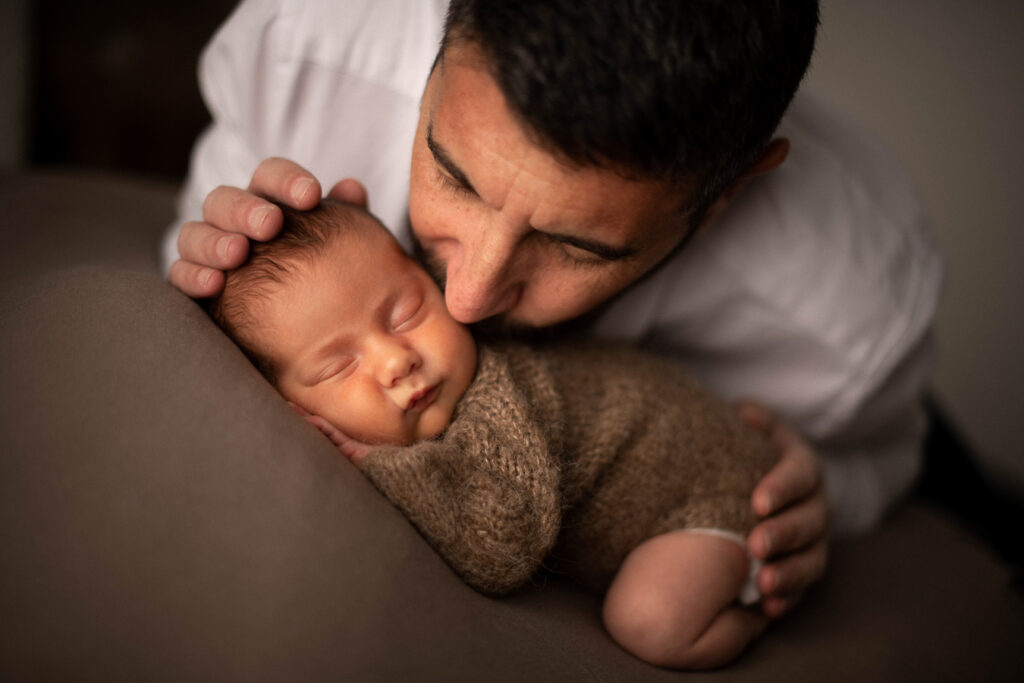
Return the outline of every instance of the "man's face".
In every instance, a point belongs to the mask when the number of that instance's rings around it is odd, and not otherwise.
[[[329,249],[310,263],[298,262],[282,285],[274,287],[259,305],[261,325],[255,345],[271,359],[277,371],[277,387],[283,396],[313,414],[321,416],[349,436],[365,443],[404,444],[436,436],[448,425],[456,405],[470,383],[476,368],[475,344],[465,327],[455,322],[447,312],[442,296],[432,279],[407,256],[385,229],[374,226],[336,239]]]
[[[628,286],[667,255],[684,237],[688,224],[680,208],[687,198],[667,183],[628,180],[609,170],[565,164],[530,138],[508,107],[478,48],[461,42],[449,46],[433,71],[425,91],[413,150],[410,180],[410,216],[414,232],[427,256],[428,264],[445,287],[445,302],[453,318],[467,324],[498,316],[511,324],[541,327],[576,318]]]

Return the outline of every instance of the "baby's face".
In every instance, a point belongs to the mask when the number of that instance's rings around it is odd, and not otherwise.
[[[406,444],[438,435],[450,422],[455,406],[471,382],[476,368],[475,344],[468,330],[449,316],[441,292],[425,272],[406,255],[386,231],[376,226],[341,236],[320,256],[296,264],[284,284],[272,290],[259,309],[264,324],[258,343],[275,363],[280,393],[312,414],[319,415],[352,438],[368,443]]]

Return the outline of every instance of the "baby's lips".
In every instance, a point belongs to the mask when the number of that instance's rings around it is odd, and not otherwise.
[[[398,407],[403,410],[408,410],[409,406],[426,387],[422,387],[415,389],[409,389],[405,387],[398,387],[390,392],[391,398]]]
[[[405,406],[406,411],[412,410],[419,407],[423,402],[434,394],[438,385],[430,385],[414,391],[407,400]]]

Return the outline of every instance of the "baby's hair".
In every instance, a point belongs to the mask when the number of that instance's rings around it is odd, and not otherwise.
[[[211,317],[239,347],[271,384],[276,384],[277,374],[272,359],[254,342],[254,333],[260,328],[259,304],[272,288],[283,284],[295,267],[310,263],[316,257],[323,254],[335,238],[357,228],[359,215],[364,214],[379,224],[377,219],[359,207],[329,198],[324,198],[318,207],[309,211],[300,211],[279,205],[284,217],[282,230],[276,238],[265,242],[250,240],[250,253],[246,262],[226,274],[225,286],[220,294],[210,300],[208,308]]]

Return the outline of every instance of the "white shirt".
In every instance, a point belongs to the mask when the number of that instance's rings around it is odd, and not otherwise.
[[[779,169],[752,180],[706,232],[649,277],[615,300],[596,323],[595,335],[638,342],[676,357],[717,393],[727,398],[750,397],[763,401],[801,431],[825,457],[827,487],[837,532],[868,529],[911,485],[919,472],[923,416],[919,402],[930,368],[930,331],[942,279],[942,266],[911,185],[886,151],[807,92],[800,92],[777,132],[791,140],[790,156]],[[193,150],[191,172],[180,199],[180,220],[166,236],[164,267],[177,258],[174,241],[182,221],[200,218],[204,196],[220,183],[245,187],[259,161],[281,155],[302,164],[327,186],[344,177],[357,177],[367,186],[372,211],[408,245],[408,176],[420,98],[439,43],[447,0],[304,0],[249,0],[240,5],[207,47],[200,65],[200,85],[214,121]]]

